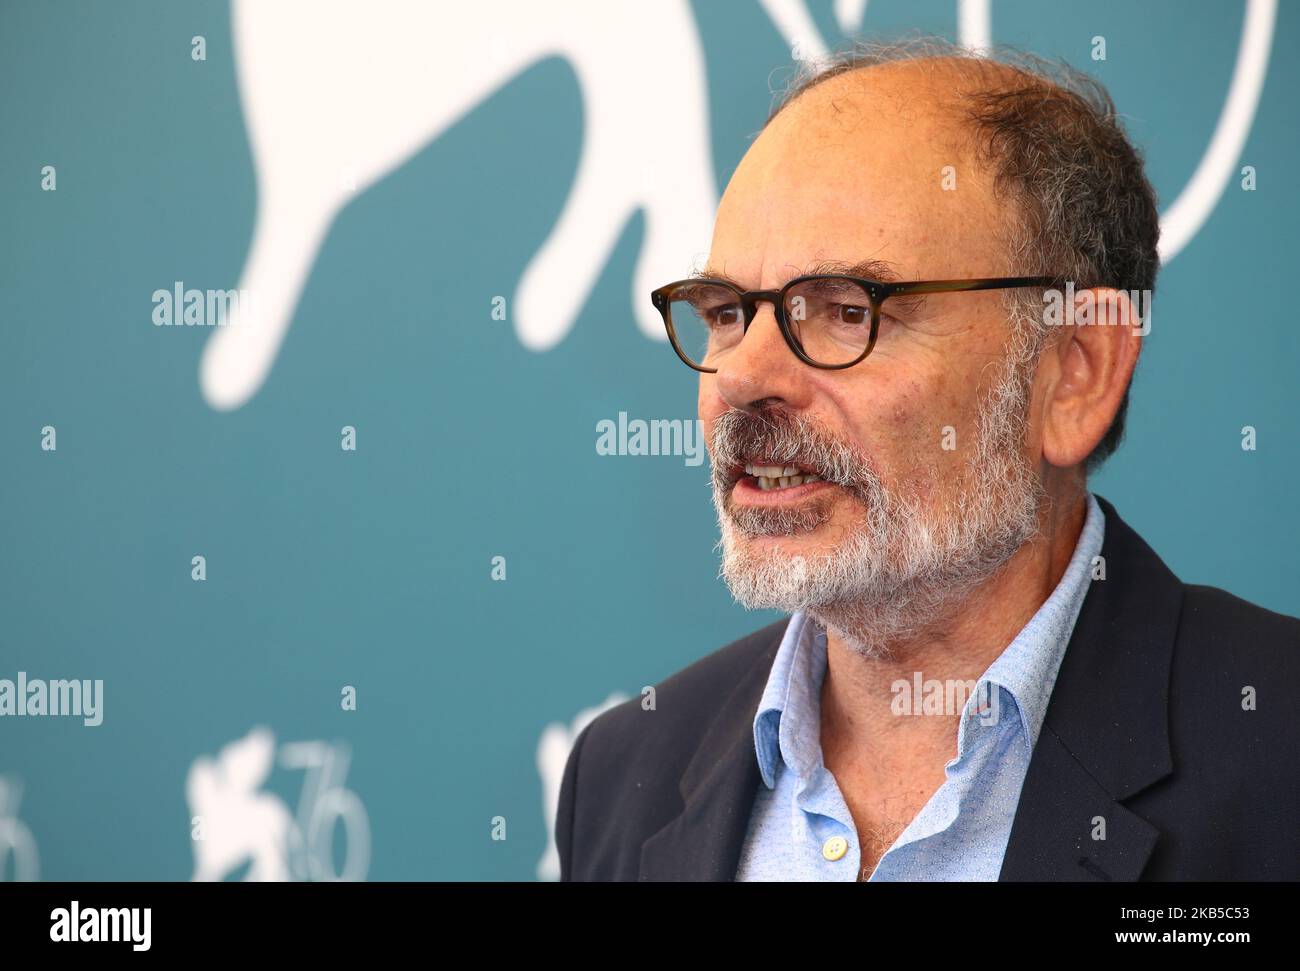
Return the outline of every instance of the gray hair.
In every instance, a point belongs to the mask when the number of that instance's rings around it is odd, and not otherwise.
[[[894,41],[860,41],[828,58],[802,63],[769,114],[768,123],[803,93],[831,78],[851,71],[907,62],[923,70],[945,69],[957,77],[954,106],[972,142],[976,158],[993,172],[995,191],[1011,203],[1000,241],[1016,275],[1053,276],[1073,281],[1077,289],[1103,286],[1153,293],[1158,266],[1159,218],[1156,195],[1145,174],[1142,155],[1127,137],[1109,93],[1098,81],[1060,61],[1051,61],[1007,47],[972,50],[934,36],[920,36]],[[1037,347],[1046,339],[1042,290],[1007,290],[1003,299],[1013,327],[1038,328]],[[1123,436],[1129,397],[1127,388],[1110,428],[1085,462],[1089,474],[1116,450]],[[1144,317],[1148,306],[1137,308]]]

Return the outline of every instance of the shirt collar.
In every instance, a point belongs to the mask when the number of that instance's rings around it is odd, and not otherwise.
[[[1101,552],[1106,519],[1094,496],[1088,492],[1084,525],[1064,574],[1047,600],[979,679],[1006,688],[1018,709],[1031,749],[1039,733],[1061,661],[1090,584],[1095,557]],[[765,785],[774,789],[777,764],[782,760],[806,780],[822,765],[820,742],[820,691],[827,665],[825,631],[808,615],[801,610],[793,614],[782,639],[755,715],[753,730],[757,760]],[[978,686],[966,710],[981,696]]]
[[[1105,516],[1092,494],[1088,492],[1086,517],[1076,548],[1061,579],[1048,598],[1006,649],[995,659],[979,680],[1002,686],[1009,691],[1019,710],[1032,748],[1040,731],[1059,668],[1084,599],[1090,587],[1095,558],[1100,552],[1104,538]]]
[[[783,759],[804,778],[811,778],[812,770],[821,763],[819,731],[814,735],[800,719],[820,716],[820,690],[827,664],[825,633],[811,617],[801,610],[792,616],[779,647],[755,717],[754,734],[758,762],[764,781],[769,788],[774,788],[777,762]],[[782,718],[782,713],[788,710],[791,717]]]

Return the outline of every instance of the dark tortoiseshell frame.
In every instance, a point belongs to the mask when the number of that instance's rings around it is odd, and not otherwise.
[[[717,369],[695,364],[679,345],[670,310],[672,295],[678,287],[708,285],[725,287],[735,293],[745,315],[744,334],[757,314],[757,302],[764,301],[772,303],[779,328],[788,346],[799,359],[812,367],[828,370],[846,369],[859,363],[869,355],[877,339],[881,309],[886,299],[893,296],[1033,287],[1060,286],[1062,281],[1053,277],[1020,277],[886,283],[870,279],[838,274],[809,274],[794,278],[778,290],[743,291],[728,281],[704,277],[676,281],[652,291],[651,299],[663,318],[669,338],[678,357],[691,368],[702,373],[716,373]],[[793,286],[814,280],[846,280],[858,285],[867,293],[872,312],[870,333],[866,347],[856,359],[843,364],[823,364],[812,359],[805,353],[791,327],[785,311],[785,296]]]

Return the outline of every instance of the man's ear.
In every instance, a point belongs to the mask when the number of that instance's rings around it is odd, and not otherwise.
[[[1127,293],[1118,289],[1098,288],[1076,293],[1073,320],[1065,324],[1066,332],[1048,351],[1056,357],[1056,377],[1045,402],[1043,433],[1043,458],[1056,467],[1067,468],[1083,463],[1109,429],[1132,379],[1146,329]]]

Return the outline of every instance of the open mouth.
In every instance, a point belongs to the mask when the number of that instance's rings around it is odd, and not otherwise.
[[[796,465],[770,465],[747,463],[744,468],[746,481],[750,482],[763,492],[790,488],[810,483],[822,481],[820,476]]]

